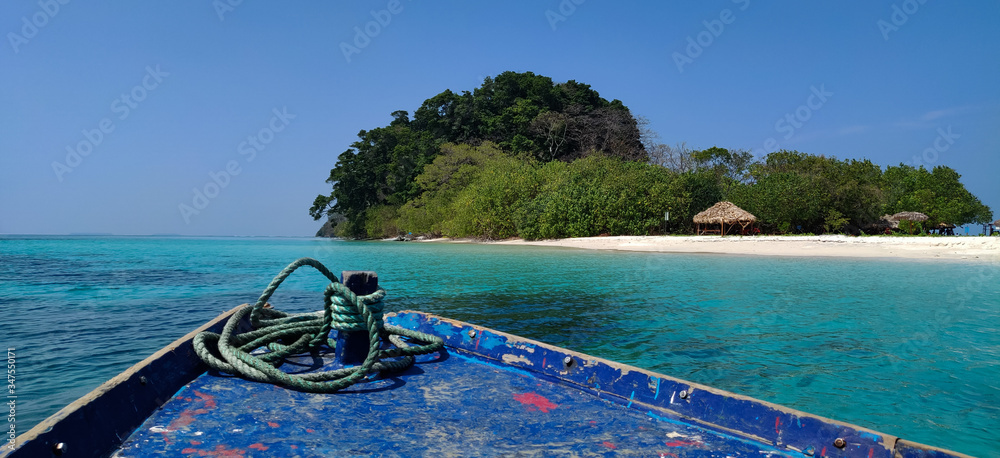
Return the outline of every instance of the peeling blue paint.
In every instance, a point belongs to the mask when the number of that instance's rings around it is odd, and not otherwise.
[[[171,345],[185,349],[163,357],[154,373],[143,372],[142,384],[129,385],[130,395],[123,398],[120,391],[108,390],[87,405],[92,419],[135,408],[136,399],[153,396],[160,407],[137,429],[120,430],[129,435],[121,446],[119,456],[198,455],[240,455],[299,456],[466,454],[470,450],[489,450],[491,454],[610,455],[656,455],[664,446],[663,438],[686,438],[665,443],[681,456],[805,456],[798,452],[842,438],[851,445],[843,449],[827,446],[820,453],[829,458],[943,458],[957,455],[901,440],[885,444],[888,436],[729,393],[692,386],[689,382],[544,345],[424,314],[405,312],[388,316],[387,323],[440,336],[447,348],[435,354],[418,356],[416,365],[401,373],[379,375],[334,394],[309,394],[213,373],[198,373],[191,364],[179,366],[166,359],[193,358],[189,340]],[[297,356],[281,370],[301,370],[304,366],[332,364],[332,354]],[[11,458],[42,456],[35,453],[53,442],[48,437],[24,444]],[[92,421],[88,424],[117,435],[115,426]],[[190,367],[184,377],[167,377],[179,367]],[[81,440],[93,438],[91,429],[78,428]],[[662,402],[658,399],[661,386],[673,394]],[[675,402],[675,396],[683,389],[693,394]],[[158,380],[177,380],[176,385],[157,386]],[[561,361],[570,356],[578,364],[543,363]],[[574,440],[566,441],[566,431],[572,431]]]
[[[482,338],[479,343],[479,348],[485,350],[492,350],[498,347],[502,347],[506,346],[506,341],[502,339],[495,335],[491,335],[485,331],[481,334]]]
[[[877,441],[881,438],[878,435],[867,432],[862,431],[858,434],[861,438],[868,439],[874,442],[879,442]]]

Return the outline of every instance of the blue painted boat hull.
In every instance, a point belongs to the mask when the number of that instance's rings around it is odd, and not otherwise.
[[[153,355],[19,437],[17,450],[1,456],[22,457],[55,456],[54,449],[59,443],[64,456],[334,456],[357,455],[419,456],[566,456],[617,455],[695,457],[721,456],[920,457],[952,457],[964,455],[907,441],[867,429],[473,325],[417,312],[402,312],[386,316],[386,323],[442,337],[447,345],[443,351],[417,357],[417,364],[404,372],[377,377],[333,394],[304,393],[206,371],[190,345],[196,331],[220,329],[233,310]],[[329,369],[334,365],[332,352],[295,357],[281,368],[290,372]]]

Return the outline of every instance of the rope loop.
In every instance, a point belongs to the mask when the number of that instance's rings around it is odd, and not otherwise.
[[[206,332],[198,333],[193,342],[196,353],[210,368],[242,377],[249,380],[274,384],[301,391],[320,393],[334,392],[360,382],[371,372],[395,372],[404,370],[414,363],[414,356],[440,350],[444,344],[442,339],[428,334],[396,327],[383,325],[383,315],[385,291],[381,286],[372,294],[358,296],[340,282],[336,276],[320,262],[311,258],[300,258],[287,266],[273,279],[254,304],[237,310],[225,325],[221,334]],[[314,351],[325,345],[332,349],[335,344],[328,336],[333,331],[366,331],[369,337],[369,349],[364,362],[358,366],[333,370],[300,374],[290,374],[278,369],[288,356]],[[324,291],[324,310],[308,313],[291,314],[268,307],[268,300],[284,280],[301,266],[312,266],[331,281]],[[236,326],[248,315],[253,331],[236,333]],[[381,349],[383,340],[389,340],[396,348]],[[419,344],[412,345],[402,337]],[[383,358],[401,358],[396,360],[383,360]]]

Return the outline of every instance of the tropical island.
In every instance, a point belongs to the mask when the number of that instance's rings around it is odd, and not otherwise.
[[[392,238],[404,235],[497,240],[516,238],[531,240],[603,236],[633,236],[698,233],[696,214],[725,201],[754,216],[754,234],[880,234],[891,230],[885,216],[907,212],[920,212],[920,220],[894,221],[893,227],[906,233],[923,233],[932,228],[991,223],[993,211],[965,188],[955,170],[942,164],[929,169],[902,164],[883,167],[868,160],[846,159],[782,150],[757,158],[750,151],[717,147],[700,150],[663,144],[644,118],[635,115],[619,100],[608,101],[588,85],[571,80],[563,83],[529,72],[505,72],[462,94],[446,90],[424,101],[411,118],[407,111],[394,111],[389,125],[361,131],[330,172],[331,194],[317,196],[309,211],[315,220],[327,219],[318,235],[360,239]]]

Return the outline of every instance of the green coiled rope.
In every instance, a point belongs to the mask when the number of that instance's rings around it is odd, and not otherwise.
[[[333,273],[317,260],[309,258],[300,258],[283,269],[270,283],[255,303],[237,310],[225,325],[221,334],[202,332],[196,336],[193,343],[196,353],[211,368],[255,381],[274,384],[301,391],[320,393],[334,392],[359,382],[373,372],[394,372],[406,369],[414,363],[414,356],[433,352],[443,348],[443,340],[435,336],[394,326],[383,326],[382,313],[385,290],[380,287],[375,293],[359,297],[341,283]],[[335,343],[329,339],[330,330],[345,331],[368,331],[369,347],[366,359],[359,366],[301,374],[289,374],[278,369],[286,357],[315,350],[324,345],[334,348]],[[304,265],[312,266],[332,281],[324,290],[324,307],[322,312],[292,314],[265,307],[268,300],[281,283],[295,270]],[[236,333],[237,325],[249,314],[252,331]],[[388,339],[396,348],[381,349],[381,339]],[[411,345],[404,341],[403,336],[422,344]],[[253,351],[263,346],[271,351],[263,353]],[[403,358],[389,362],[383,358]]]

